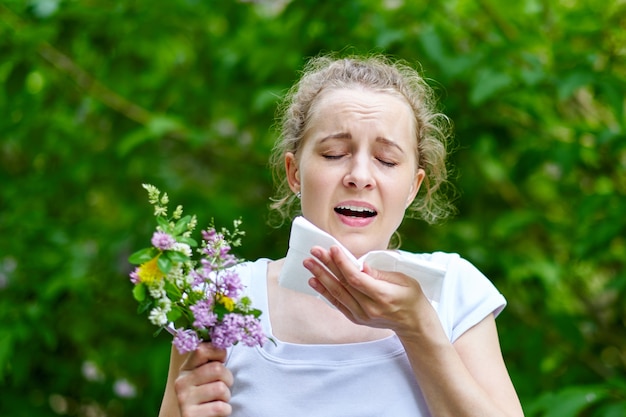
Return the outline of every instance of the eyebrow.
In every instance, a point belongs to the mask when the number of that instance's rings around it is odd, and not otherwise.
[[[323,143],[328,140],[335,139],[339,139],[348,140],[352,139],[351,133],[347,132],[342,132],[338,133],[332,134],[321,139],[319,143]],[[380,137],[376,137],[375,141],[382,144],[393,147],[397,149],[402,152],[405,152],[397,143],[391,140],[384,137],[378,136]]]

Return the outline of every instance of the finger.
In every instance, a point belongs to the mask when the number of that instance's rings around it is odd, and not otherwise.
[[[346,283],[348,274],[354,275],[361,272],[356,264],[337,246],[332,246],[327,250],[320,247],[313,247],[310,252],[324,265],[337,279],[343,283]],[[342,268],[337,260],[341,260]]]
[[[197,371],[182,374],[175,380],[175,390],[178,396],[179,404],[198,404],[213,401],[221,401],[228,402],[231,397],[230,387],[232,386],[232,375],[229,371],[216,373],[212,373],[209,380],[204,381],[205,378],[200,376]]]
[[[363,268],[363,272],[375,279],[379,281],[383,281],[404,287],[410,286],[411,282],[412,281],[418,282],[414,280],[402,273],[396,273],[378,270],[370,267],[367,263],[364,263]]]
[[[344,254],[342,250],[335,246],[330,248],[329,253],[331,262],[337,271],[337,276],[340,281],[361,292],[365,289],[364,283],[366,275]]]
[[[311,249],[311,254],[320,262],[334,275],[338,278],[339,272],[337,267],[331,258],[329,250],[323,248],[318,246],[313,246]]]
[[[309,280],[309,285],[324,297],[350,320],[355,321],[355,318],[363,314],[363,309],[361,303],[371,300],[364,295],[339,281],[335,276],[330,273],[321,265],[313,259],[309,259],[304,261],[306,266],[315,276]]]
[[[210,361],[188,372],[189,372],[191,383],[199,385],[215,381],[223,381],[229,388],[233,383],[233,376],[229,369],[221,362],[217,361]]]
[[[206,343],[201,343],[197,349],[189,355],[181,367],[181,370],[191,370],[211,361],[225,362],[227,355],[227,350],[215,348],[212,344],[204,342]]]
[[[189,387],[181,390],[177,384],[176,388],[177,398],[181,413],[181,415],[188,416],[196,415],[201,416],[227,416],[231,414],[232,408],[229,403],[231,396],[230,389],[220,382],[216,382],[205,385]]]
[[[216,401],[212,402],[206,403],[190,406],[181,406],[181,415],[215,417],[226,417],[232,415],[232,409],[231,405],[226,402],[220,401]]]
[[[233,384],[234,379],[232,374],[221,361],[210,361],[193,369],[181,371],[174,383],[175,392],[181,409],[209,403],[219,402],[228,403],[231,397],[230,388]]]
[[[303,261],[303,266],[312,274],[314,279],[318,282],[324,287],[329,287],[333,283],[340,284],[338,280],[333,273],[317,260],[313,258],[308,258]]]

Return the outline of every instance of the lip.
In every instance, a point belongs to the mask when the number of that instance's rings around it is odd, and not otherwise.
[[[342,223],[348,226],[353,227],[364,227],[374,222],[378,214],[378,211],[375,206],[369,203],[363,201],[350,200],[344,201],[338,204],[334,207],[334,211],[337,216]],[[373,216],[367,217],[359,217],[347,216],[338,212],[336,209],[340,207],[349,207],[366,209],[375,213]]]

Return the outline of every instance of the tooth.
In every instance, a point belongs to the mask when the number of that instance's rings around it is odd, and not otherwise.
[[[369,212],[373,213],[373,210],[369,209],[369,208],[354,206],[340,206],[339,208],[344,210],[348,210],[358,212]]]

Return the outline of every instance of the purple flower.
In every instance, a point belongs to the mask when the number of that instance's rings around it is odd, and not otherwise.
[[[202,269],[190,271],[190,275],[193,279],[191,286],[195,288],[206,282],[210,282],[210,278],[209,273],[206,268],[202,268]]]
[[[260,321],[252,315],[248,315],[244,316],[236,313],[232,313],[224,316],[223,321],[210,330],[211,342],[215,347],[222,349],[226,349],[240,342],[250,347],[263,345],[267,339],[263,332]]]
[[[249,347],[253,347],[257,345],[261,346],[265,343],[267,339],[263,331],[262,326],[259,320],[252,315],[246,315],[245,318],[244,331],[241,338],[242,343]]]
[[[193,313],[195,319],[193,323],[193,327],[200,329],[206,329],[211,327],[215,325],[217,321],[218,317],[212,310],[213,302],[212,304],[212,299],[205,299],[207,300],[202,300],[189,308]]]
[[[225,268],[236,265],[238,261],[237,259],[234,255],[230,254],[226,254],[222,256],[221,257],[222,267]]]
[[[161,250],[168,250],[172,249],[176,242],[176,241],[173,237],[166,233],[161,231],[156,231],[153,235],[151,241],[152,245],[157,248]]]
[[[228,270],[223,273],[220,287],[220,291],[226,296],[232,298],[238,298],[240,294],[243,289],[243,286],[237,273],[231,270]]]
[[[194,351],[197,349],[201,342],[195,331],[187,329],[177,329],[172,343],[177,349],[181,355]]]
[[[137,285],[140,281],[139,274],[138,276],[139,267],[136,267],[130,274],[130,279],[133,284]]]
[[[210,242],[214,241],[216,236],[218,235],[215,229],[214,228],[210,228],[206,230],[204,230],[202,231],[202,235],[204,240],[208,242]]]
[[[241,339],[241,335],[244,323],[244,319],[241,315],[233,313],[224,315],[223,321],[210,330],[211,342],[214,346],[220,349],[226,349],[237,343]]]

